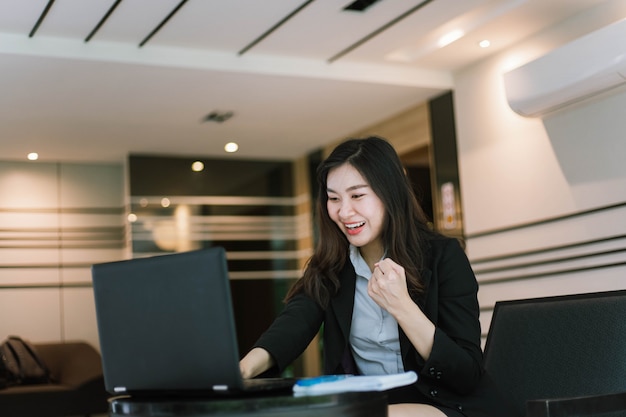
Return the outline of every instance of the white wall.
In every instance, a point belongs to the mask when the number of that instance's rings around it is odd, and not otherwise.
[[[122,165],[101,165],[10,162],[0,162],[0,341],[9,335],[18,335],[34,342],[49,342],[67,340],[84,340],[99,348],[90,270],[92,263],[121,259],[127,253],[127,239],[125,229],[124,174]]]
[[[626,90],[622,89],[590,102],[575,106],[542,119],[521,117],[510,109],[505,98],[502,74],[604,25],[626,16],[626,1],[612,1],[567,21],[471,67],[459,71],[455,78],[455,105],[462,199],[468,253],[480,283],[481,320],[486,333],[494,303],[500,300],[626,288]]]

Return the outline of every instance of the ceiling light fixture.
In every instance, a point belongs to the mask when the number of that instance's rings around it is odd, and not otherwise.
[[[448,33],[440,38],[438,42],[438,47],[442,48],[454,42],[464,36],[464,32],[462,30],[458,29]]]
[[[200,161],[196,161],[192,163],[191,167],[192,171],[196,172],[200,172],[204,170],[204,163]]]
[[[482,48],[488,48],[491,44],[489,40],[486,39],[481,41],[477,44]]]
[[[38,160],[39,156],[38,153],[34,152],[32,152],[27,155],[27,159],[33,161]]]
[[[233,153],[237,151],[239,147],[237,143],[233,142],[229,142],[224,146],[224,150],[229,153]]]

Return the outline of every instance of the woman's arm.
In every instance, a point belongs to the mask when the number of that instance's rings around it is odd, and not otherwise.
[[[269,352],[262,348],[256,347],[247,353],[245,357],[240,360],[240,368],[242,376],[245,379],[253,378],[258,375],[266,371],[274,366],[274,361]]]
[[[244,377],[253,377],[271,369],[280,373],[302,353],[319,331],[323,318],[323,310],[310,298],[302,294],[298,294],[289,301],[283,310],[269,327],[256,342],[253,348],[240,362],[240,368]]]
[[[479,318],[480,311],[477,297],[478,283],[464,250],[456,239],[442,239],[433,242],[433,260],[431,264],[432,275],[430,285],[438,291],[428,293],[424,311],[430,318],[435,317],[437,329],[435,333],[435,339],[430,358],[423,368],[429,372],[434,369],[442,384],[460,394],[465,394],[474,390],[482,377],[483,371],[482,365],[481,330]]]
[[[422,358],[426,361],[430,356],[434,341],[435,326],[412,300],[407,289],[404,268],[388,258],[376,264],[374,271],[368,285],[368,293],[376,303],[390,313],[396,320]]]
[[[421,309],[412,301],[415,307],[405,301],[409,294],[402,291],[402,285],[405,281],[402,269],[392,261],[379,263],[379,280],[370,280],[373,298],[393,315],[415,349],[418,356],[415,363],[424,377],[431,376],[436,377],[439,384],[445,385],[457,393],[472,392],[482,375],[482,353],[480,343],[481,336],[477,295],[478,286],[474,274],[463,250],[455,239],[438,239],[433,242],[433,255],[428,272],[430,288],[425,295],[425,302]]]

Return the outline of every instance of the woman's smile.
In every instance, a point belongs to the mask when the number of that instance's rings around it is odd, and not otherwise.
[[[347,230],[347,233],[351,235],[355,235],[359,233],[362,229],[365,224],[365,222],[358,222],[356,223],[349,223],[351,224],[344,223],[345,226]]]

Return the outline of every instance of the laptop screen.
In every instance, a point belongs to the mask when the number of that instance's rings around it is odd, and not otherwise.
[[[98,328],[106,389],[113,393],[134,393],[160,391],[182,391],[239,389],[242,383],[238,362],[239,358],[225,252],[221,247],[99,264],[91,267]]]

